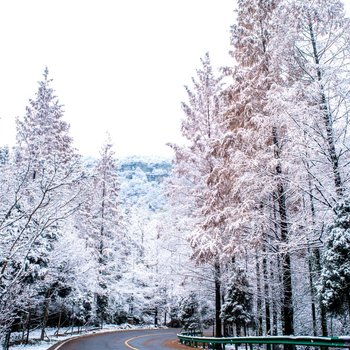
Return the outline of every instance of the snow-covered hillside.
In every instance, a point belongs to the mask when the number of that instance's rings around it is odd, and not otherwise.
[[[119,198],[123,205],[127,207],[134,205],[144,206],[154,211],[160,209],[165,203],[164,194],[161,188],[164,180],[170,175],[171,169],[171,162],[169,159],[140,157],[129,157],[127,158],[119,159],[117,163],[118,179],[119,177],[120,189]]]

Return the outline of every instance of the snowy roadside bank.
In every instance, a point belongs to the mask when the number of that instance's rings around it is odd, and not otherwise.
[[[156,329],[161,327],[156,327],[152,325],[144,325],[138,326],[126,324],[120,325],[106,325],[101,329],[92,328],[88,329],[84,329],[78,333],[71,332],[71,328],[61,328],[61,332],[60,335],[56,335],[57,328],[48,328],[46,333],[47,335],[47,339],[42,341],[38,340],[40,336],[41,331],[40,329],[30,332],[31,339],[29,344],[24,344],[14,345],[10,346],[10,350],[46,350],[53,346],[57,343],[72,338],[83,336],[89,334],[94,334],[106,332],[119,330],[121,331],[125,330],[140,329]],[[11,342],[15,342],[16,337],[20,337],[20,334],[16,334],[14,333],[11,338]]]

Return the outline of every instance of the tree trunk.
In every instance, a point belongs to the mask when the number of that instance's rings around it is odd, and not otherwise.
[[[49,307],[51,296],[51,289],[48,289],[46,293],[44,304],[44,310],[42,326],[40,340],[44,340],[46,332],[45,334],[45,332],[48,319],[49,311]]]
[[[59,333],[61,325],[62,313],[62,309],[60,309],[59,313],[59,317],[57,326],[57,330],[56,333],[58,337]]]
[[[158,309],[156,306],[155,308],[154,323],[155,326],[159,325],[158,324]]]
[[[272,304],[273,326],[273,335],[276,336],[278,335],[278,316],[281,311],[280,309],[281,301],[281,294],[279,288],[273,288],[271,292],[272,294]],[[277,259],[275,266],[273,266],[273,262],[274,261],[270,260],[270,280],[276,285],[280,286],[281,284],[280,261],[278,249],[278,245],[276,248],[276,255]],[[278,224],[278,216],[276,204],[277,204],[277,197],[275,192],[272,193],[274,228],[277,233],[279,229]]]
[[[27,345],[29,342],[30,329],[31,317],[31,309],[29,309],[27,318],[26,327],[26,335],[25,344]]]
[[[222,321],[223,335],[225,337],[230,336],[228,335],[227,326],[227,322],[224,318]],[[224,291],[222,291],[222,305],[223,305],[225,301],[224,296]]]
[[[292,285],[291,264],[290,254],[288,250],[282,253],[282,275],[283,297],[283,318],[282,322],[283,326],[283,335],[292,335],[294,332],[294,323],[293,300]],[[283,244],[287,245],[289,233],[287,216],[286,195],[285,188],[281,178],[283,174],[280,162],[279,161],[276,167],[277,183],[277,198],[279,217],[280,239]],[[278,161],[280,158],[280,149],[278,136],[276,127],[273,127],[272,131],[273,141],[275,148],[275,157]]]
[[[313,335],[316,336],[317,336],[317,332],[316,315],[316,308],[314,299],[315,293],[315,289],[313,279],[313,274],[312,263],[311,254],[309,246],[308,247],[308,260],[309,278],[309,282],[311,298],[311,311],[312,317],[313,331]]]
[[[24,342],[26,329],[26,321],[24,319],[24,314],[22,314],[21,317],[22,334],[21,337],[21,344],[25,343]]]
[[[310,247],[308,238],[308,260],[309,276],[309,280],[311,299],[311,308],[313,327],[313,335],[317,337],[317,329],[316,308],[315,299],[317,294],[314,282],[314,271],[319,274],[319,269],[315,268],[314,259],[314,251]],[[315,227],[316,216],[314,202],[312,182],[310,174],[310,167],[309,162],[306,162],[306,166],[308,174],[309,197],[312,223],[313,227]],[[308,160],[309,156],[307,152],[306,157]]]
[[[294,331],[294,315],[292,302],[293,300],[291,277],[291,271],[290,267],[291,265],[290,256],[287,252],[283,257],[282,265],[283,289],[283,313],[284,317],[283,322],[283,335],[293,335]]]
[[[239,337],[241,336],[241,328],[239,324],[237,322],[236,325],[236,336]]]
[[[218,337],[222,337],[222,324],[220,316],[221,308],[221,272],[220,265],[218,261],[215,261],[214,267],[215,279],[215,325],[216,323],[215,332],[215,336]]]
[[[271,335],[271,325],[270,304],[270,297],[268,279],[268,271],[267,264],[266,249],[264,245],[263,250],[263,254],[264,254],[262,262],[263,268],[263,276],[264,290],[265,310],[265,326],[266,324],[265,330],[265,334],[267,335]]]
[[[322,336],[328,337],[328,334],[327,315],[325,307],[322,301],[322,297],[320,297],[319,300],[320,316],[321,322]],[[319,276],[321,272],[321,258],[320,251],[317,247],[313,252],[315,267],[317,272]]]
[[[258,336],[262,336],[263,333],[262,328],[262,309],[261,290],[261,276],[259,259],[257,253],[255,255],[256,259],[256,263],[257,289],[257,319],[258,323],[257,328],[257,334]]]
[[[273,336],[277,336],[278,334],[278,304],[275,299],[276,295],[272,292],[272,302],[271,306],[272,310],[272,334]],[[271,277],[271,281],[274,281],[274,276],[272,266],[271,267],[270,275]],[[272,262],[270,262],[270,265],[272,265]]]

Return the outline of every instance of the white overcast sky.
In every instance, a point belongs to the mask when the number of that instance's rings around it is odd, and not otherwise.
[[[65,110],[64,118],[71,126],[71,134],[75,141],[75,145],[83,155],[97,156],[106,136],[106,130],[110,133],[118,157],[129,155],[171,155],[171,151],[165,144],[169,142],[180,142],[180,121],[183,116],[180,104],[186,97],[183,86],[190,83],[204,53],[209,50],[214,67],[229,64],[229,29],[234,21],[235,0],[0,0],[0,144],[13,144],[15,135],[15,116],[23,116],[29,98],[33,98],[45,66],[48,66],[56,93]]]
[[[0,40],[1,44],[0,67],[0,144],[14,144],[15,117],[23,115],[29,98],[33,98],[45,66],[49,68],[50,75],[54,80],[52,85],[65,111],[64,119],[71,125],[71,133],[81,154],[97,156],[108,131],[111,135],[117,156],[132,155],[171,155],[171,150],[164,144],[180,140],[180,121],[183,116],[180,104],[186,97],[183,86],[190,83],[204,53],[209,50],[214,65],[229,64],[229,27],[233,23],[235,2],[231,0],[10,0],[0,0]]]

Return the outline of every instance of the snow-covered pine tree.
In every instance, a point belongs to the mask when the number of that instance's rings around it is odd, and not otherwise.
[[[116,289],[116,285],[121,278],[125,261],[125,239],[123,231],[124,230],[119,200],[119,184],[115,158],[112,144],[109,136],[107,139],[100,152],[100,158],[92,171],[90,191],[90,196],[83,209],[82,216],[84,222],[89,246],[93,247],[97,272],[96,314],[102,328],[104,321],[109,321],[112,313],[109,309],[109,303],[111,298],[116,297],[112,291]]]
[[[349,104],[349,50],[350,46],[349,21],[345,16],[342,2],[337,0],[309,2],[295,0],[281,2],[277,10],[278,15],[275,24],[277,35],[273,39],[276,48],[272,60],[284,73],[284,79],[274,90],[271,96],[275,101],[271,106],[289,121],[290,138],[298,140],[294,148],[296,157],[302,160],[303,167],[299,170],[299,178],[295,178],[302,193],[305,207],[303,218],[304,234],[308,240],[310,259],[309,266],[312,299],[316,301],[315,284],[320,275],[321,262],[320,258],[322,246],[320,238],[325,234],[324,229],[332,220],[333,208],[348,193],[349,165],[348,138],[349,130],[348,116]],[[319,302],[322,335],[328,336],[326,317],[323,303]],[[312,307],[314,330],[317,334],[316,310],[314,301]]]
[[[48,77],[48,70],[45,68],[43,81],[39,82],[39,88],[34,100],[30,100],[24,118],[17,121],[17,143],[11,163],[14,176],[8,183],[8,191],[2,204],[1,232],[9,238],[3,243],[3,252],[0,273],[0,284],[5,283],[2,295],[11,295],[11,290],[16,290],[17,297],[12,299],[13,306],[21,298],[21,294],[28,291],[29,286],[27,282],[31,280],[31,288],[41,288],[49,290],[50,286],[45,284],[46,269],[48,265],[48,257],[50,250],[54,249],[54,242],[58,236],[62,234],[62,228],[65,222],[78,208],[81,202],[82,186],[81,182],[82,174],[78,157],[72,145],[72,140],[69,134],[69,125],[62,120],[63,114],[62,106],[58,102],[50,85],[51,81]],[[48,308],[50,297],[42,299],[44,309]],[[46,323],[44,318],[42,324],[43,334],[45,329]],[[40,281],[40,286],[35,283]],[[12,322],[6,322],[8,326]]]
[[[248,244],[262,247],[261,242],[268,241],[272,252],[281,254],[283,307],[281,311],[283,334],[294,334],[294,315],[293,304],[291,258],[289,248],[291,236],[291,220],[288,204],[297,201],[289,196],[295,192],[290,190],[288,178],[293,160],[288,159],[288,140],[286,123],[268,107],[270,93],[273,86],[281,80],[281,71],[272,64],[271,58],[275,49],[271,42],[275,34],[273,22],[276,17],[276,9],[281,0],[240,0],[238,4],[237,22],[231,29],[232,54],[236,63],[233,75],[234,83],[226,90],[227,116],[230,133],[226,134],[222,141],[222,151],[231,158],[225,163],[230,164],[230,172],[224,169],[220,171],[223,181],[229,178],[233,186],[231,190],[232,196],[230,220],[233,224],[227,225],[227,245],[225,250],[234,254]]]
[[[192,291],[187,297],[183,297],[180,302],[179,307],[178,316],[182,323],[186,331],[190,328],[194,329],[198,329],[199,327],[200,321],[199,310],[200,306],[195,292]]]
[[[244,335],[247,336],[247,325],[253,321],[252,309],[253,307],[253,295],[251,291],[247,276],[244,270],[237,267],[232,272],[230,279],[227,285],[227,289],[225,295],[224,302],[221,309],[221,318],[225,321],[226,325],[230,324],[235,325],[236,331],[236,336],[241,336],[241,328],[244,328]]]
[[[74,166],[79,158],[72,144],[72,139],[69,133],[69,124],[63,120],[63,107],[58,100],[51,85],[52,81],[49,77],[49,73],[47,68],[44,69],[43,80],[39,82],[39,87],[35,99],[29,101],[29,106],[26,107],[26,113],[23,119],[17,119],[17,153],[18,161],[25,161],[30,163],[30,175],[33,180],[38,179],[44,180],[47,184],[52,178],[50,175],[60,176],[71,175]]]
[[[350,319],[350,200],[344,200],[335,207],[336,214],[333,224],[328,227],[328,234],[325,243],[325,249],[322,267],[320,292],[324,303],[329,311],[334,314],[340,314],[347,312]]]
[[[221,77],[215,77],[208,53],[201,60],[202,65],[201,69],[197,69],[197,77],[192,79],[193,85],[193,90],[187,87],[188,103],[183,103],[182,107],[186,117],[182,123],[182,134],[189,141],[187,146],[172,145],[175,152],[174,174],[186,180],[178,183],[184,187],[177,189],[182,192],[186,192],[192,202],[192,214],[195,219],[195,229],[189,238],[193,251],[193,258],[198,262],[210,262],[215,268],[216,331],[216,335],[221,337],[221,320],[219,316],[221,305],[221,284],[220,255],[222,250],[221,223],[220,217],[222,208],[218,205],[213,206],[213,196],[225,195],[214,190],[209,179],[215,170],[220,158],[213,156],[213,144],[221,136],[222,120],[222,106],[220,96],[222,89]]]
[[[185,330],[191,332],[201,330],[202,332],[204,328],[210,324],[212,320],[208,314],[209,308],[206,301],[201,300],[201,299],[195,291],[189,291],[189,293],[180,299],[177,311],[177,316]]]

